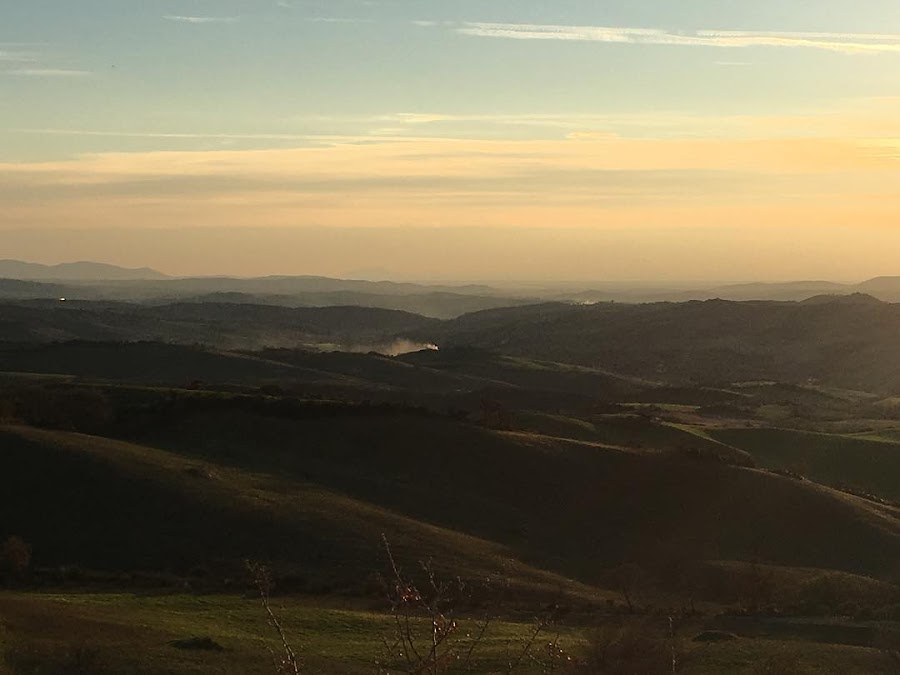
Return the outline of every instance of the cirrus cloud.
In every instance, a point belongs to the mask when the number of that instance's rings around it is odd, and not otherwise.
[[[809,32],[702,30],[680,32],[649,28],[604,26],[466,22],[453,28],[457,33],[476,37],[529,40],[585,41],[617,44],[730,48],[764,47],[807,48],[847,53],[900,53],[900,34]]]
[[[57,78],[88,77],[93,74],[88,71],[68,69],[46,68],[27,68],[23,69],[18,69],[7,71],[7,74],[26,77],[50,77]]]
[[[210,16],[196,16],[174,15],[165,15],[163,18],[170,21],[193,24],[234,23],[238,21],[238,17],[224,16],[226,17]]]

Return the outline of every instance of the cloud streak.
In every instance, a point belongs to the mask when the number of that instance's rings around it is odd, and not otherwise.
[[[123,129],[39,127],[7,129],[7,133],[122,139],[158,139],[180,148],[189,147],[191,141],[246,141],[294,143],[299,145],[364,144],[392,142],[416,143],[429,141],[522,140],[605,140],[629,139],[646,141],[684,139],[732,139],[736,140],[838,138],[862,140],[892,138],[900,136],[900,96],[846,101],[841,105],[787,115],[697,114],[677,110],[641,111],[603,114],[593,113],[501,113],[399,112],[360,116],[301,116],[280,120],[280,127],[251,133],[232,130],[160,129]]]
[[[891,228],[900,214],[900,198],[896,190],[900,167],[895,142],[898,117],[894,114],[878,139],[863,119],[843,118],[830,138],[672,138],[664,140],[629,139],[599,134],[578,140],[496,141],[433,139],[353,142],[336,140],[313,147],[279,149],[123,152],[82,155],[62,162],[0,162],[0,229],[58,227],[121,228],[122,221],[136,227],[179,226],[253,227],[346,226],[392,227],[404,224],[451,228],[463,223],[475,226],[515,228],[514,240],[524,228],[560,223],[583,228],[719,227],[726,222],[753,232],[763,223],[786,228],[867,223],[874,227]]]
[[[577,26],[534,24],[466,22],[453,28],[457,33],[475,37],[526,40],[582,41],[615,44],[728,48],[769,47],[814,49],[845,53],[900,53],[900,34],[751,31],[707,30],[676,32],[659,29],[601,26]]]
[[[237,17],[225,17],[203,16],[168,15],[167,15],[166,14],[163,18],[170,21],[193,24],[209,24],[234,23],[238,21]]]
[[[12,131],[19,133],[40,135],[77,136],[121,138],[206,140],[313,140],[319,138],[314,136],[297,134],[272,134],[200,133],[178,132],[146,132],[63,129],[48,128],[46,129],[17,129]]]
[[[367,24],[374,23],[374,19],[360,18],[323,17],[308,17],[303,20],[310,23],[342,24]]]
[[[6,72],[11,75],[26,77],[41,77],[64,78],[69,78],[88,77],[92,75],[90,72],[81,70],[45,68],[28,68],[26,69],[17,69]]]
[[[36,61],[36,56],[34,53],[30,52],[21,51],[17,49],[6,49],[11,45],[4,45],[0,44],[0,63],[28,63]]]

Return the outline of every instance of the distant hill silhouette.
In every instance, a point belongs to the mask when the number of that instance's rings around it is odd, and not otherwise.
[[[245,278],[218,277],[169,278],[153,270],[129,270],[91,263],[80,263],[51,267],[15,261],[0,261],[0,300],[30,300],[67,298],[71,300],[158,303],[188,302],[195,303],[224,303],[302,307],[353,306],[405,311],[435,318],[448,319],[479,310],[534,303],[536,299],[516,295],[485,286],[471,285],[451,286],[335,279],[309,276]]]
[[[287,307],[270,305],[186,302],[163,305],[47,300],[0,303],[0,343],[43,343],[76,340],[123,342],[152,341],[233,350],[276,348],[397,354],[437,345],[442,351],[417,357],[415,364],[467,376],[491,374],[509,385],[509,363],[467,358],[459,349],[475,349],[529,360],[587,367],[592,372],[569,370],[566,390],[574,394],[585,381],[591,387],[607,373],[627,389],[637,380],[679,387],[700,385],[717,388],[737,382],[770,380],[790,384],[814,383],[887,395],[900,394],[900,353],[895,346],[900,330],[900,304],[886,303],[864,294],[813,297],[803,302],[736,302],[719,300],[629,305],[618,303],[587,305],[551,303],[479,311],[446,322],[403,311],[358,307]],[[546,367],[532,364],[527,380],[529,388],[548,373]],[[553,374],[554,386],[537,388],[559,390],[560,372]]]
[[[134,342],[147,340],[185,344],[201,343],[217,347],[248,349],[269,346],[291,346],[328,344],[337,347],[356,347],[391,342],[404,333],[422,329],[437,322],[416,314],[375,308],[349,307],[295,308],[262,305],[203,304],[185,303],[155,306],[105,302],[40,300],[0,305],[0,342],[45,342],[79,340]]]
[[[856,290],[874,295],[882,299],[900,299],[900,276],[883,276],[871,279],[856,286]]]
[[[15,260],[0,260],[0,278],[27,280],[50,281],[95,281],[130,280],[159,280],[169,277],[155,270],[148,268],[131,269],[103,263],[83,261],[53,265],[45,265]]]
[[[584,306],[548,304],[469,314],[413,337],[424,337],[442,347],[475,347],[517,356],[584,365],[638,377],[680,384],[700,383],[709,384],[759,380],[801,383],[811,380],[840,387],[892,394],[900,391],[900,353],[895,346],[900,332],[900,305],[883,303],[863,294],[816,299],[811,302],[735,302],[719,300],[631,305],[609,303]]]
[[[857,292],[847,295],[834,295],[830,294],[814,296],[806,299],[801,303],[807,305],[837,303],[846,304],[866,304],[875,305],[884,304],[883,301],[869,294]]]
[[[44,283],[18,279],[0,278],[0,298],[12,300],[48,299],[65,297],[68,287],[60,284]]]
[[[822,280],[694,286],[683,282],[635,283],[586,281],[560,284],[526,282],[492,285],[480,283],[421,283],[334,278],[308,275],[251,277],[211,276],[173,278],[148,268],[128,269],[99,263],[83,262],[49,266],[12,260],[0,261],[0,279],[54,283],[29,289],[8,287],[0,283],[0,299],[47,299],[57,297],[125,302],[226,302],[294,307],[357,306],[402,310],[440,319],[449,319],[477,311],[549,302],[589,304],[607,302],[642,303],[721,299],[736,301],[762,300],[796,302],[819,296],[833,296],[863,293],[886,302],[900,302],[900,277],[879,277],[857,284],[836,283]]]

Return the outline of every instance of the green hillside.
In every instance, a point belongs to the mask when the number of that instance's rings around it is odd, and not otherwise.
[[[599,568],[635,559],[648,559],[690,541],[691,553],[702,559],[762,559],[781,564],[836,568],[876,574],[892,566],[889,550],[900,551],[896,513],[813,485],[713,461],[653,452],[622,451],[597,444],[523,433],[495,432],[438,418],[404,416],[295,421],[211,413],[191,416],[151,429],[140,442],[255,471],[261,470],[302,478],[411,516],[505,544],[535,565],[588,581],[597,579]],[[833,536],[836,522],[846,523],[840,546]]]
[[[292,419],[266,416],[232,407],[221,410],[174,409],[131,430],[133,443],[20,427],[6,429],[1,446],[5,473],[22,477],[2,496],[4,519],[56,564],[75,563],[107,569],[186,569],[207,559],[236,561],[248,557],[289,561],[302,569],[326,569],[353,579],[377,559],[380,533],[396,531],[399,547],[445,559],[448,565],[484,571],[508,557],[588,583],[598,581],[603,569],[631,560],[650,561],[665,551],[686,546],[695,559],[763,560],[782,565],[832,568],[877,575],[889,572],[900,549],[900,525],[894,511],[811,484],[688,455],[616,449],[602,444],[519,432],[495,432],[437,417],[400,414],[341,415],[339,410],[321,418]],[[475,538],[460,549],[449,542],[462,535]],[[133,506],[110,511],[109,504]]]
[[[589,420],[541,412],[527,411],[517,413],[514,417],[515,428],[557,437],[588,441],[614,446],[654,452],[670,452],[693,453],[709,457],[719,457],[731,463],[753,465],[753,459],[749,453],[716,440],[700,429],[687,425],[681,425],[652,418],[648,414],[622,413],[592,415]]]
[[[420,558],[434,557],[442,569],[475,579],[502,572],[518,584],[535,590],[564,588],[581,593],[587,589],[514,561],[504,547],[429,524],[306,481],[241,470],[142,446],[90,436],[7,426],[0,433],[0,467],[5,475],[17,475],[17,481],[0,495],[0,523],[33,544],[36,565],[49,567],[70,566],[116,574],[139,572],[196,576],[199,569],[219,580],[243,574],[244,560],[271,561],[280,574],[290,576],[299,590],[318,591],[341,588],[362,592],[385,563],[381,534],[387,536],[398,556],[412,565]]]
[[[711,429],[708,434],[721,441],[747,451],[760,465],[768,468],[789,470],[824,484],[872,493],[886,499],[900,502],[900,443],[885,439],[876,440],[860,437],[766,428],[740,428],[736,429]]]
[[[0,372],[71,375],[92,380],[108,380],[185,386],[195,380],[213,383],[259,383],[267,381],[297,379],[310,374],[286,365],[247,356],[215,351],[196,346],[181,346],[156,343],[102,343],[77,341],[47,345],[12,345],[0,346]]]

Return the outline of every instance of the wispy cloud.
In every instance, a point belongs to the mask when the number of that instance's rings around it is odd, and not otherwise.
[[[117,131],[47,128],[38,128],[36,129],[18,129],[10,130],[16,133],[40,135],[77,136],[120,138],[190,140],[313,140],[319,138],[314,136],[294,134],[265,134],[211,133],[163,132]]]
[[[860,221],[888,229],[900,211],[900,198],[896,191],[898,164],[888,137],[880,148],[839,138],[742,141],[733,139],[677,139],[650,141],[600,136],[579,140],[508,142],[446,140],[386,141],[281,149],[122,152],[81,155],[65,162],[0,162],[0,200],[4,205],[4,222],[39,227],[51,222],[61,226],[112,227],[126,219],[133,227],[172,223],[214,223],[219,226],[296,226],[300,224],[394,226],[402,222],[452,226],[460,223],[521,228],[555,222],[588,227],[630,228],[658,222],[672,227],[719,226],[724,222],[738,224],[753,233],[761,222],[793,227],[805,222],[818,228]]]
[[[7,129],[8,133],[120,139],[154,139],[173,142],[165,145],[179,148],[209,146],[205,141],[236,141],[250,147],[334,145],[341,144],[416,143],[446,141],[538,141],[575,140],[612,141],[632,139],[650,145],[657,141],[712,139],[750,142],[764,138],[786,140],[841,138],[862,141],[900,137],[900,96],[869,99],[854,99],[831,107],[778,115],[727,114],[699,114],[676,110],[642,111],[603,114],[591,113],[505,113],[399,112],[360,116],[298,116],[281,120],[269,130],[250,133],[225,129],[220,131],[194,130],[55,128],[29,128]]]
[[[25,63],[34,62],[36,59],[36,55],[32,52],[22,51],[18,49],[11,49],[7,47],[14,47],[11,45],[4,45],[0,44],[0,62],[15,63]]]
[[[723,48],[770,47],[805,48],[850,53],[878,53],[891,52],[900,53],[900,34],[751,31],[703,30],[680,32],[646,28],[599,26],[576,26],[532,24],[467,22],[456,26],[454,30],[461,34],[479,37],[526,40],[586,41],[619,44],[712,47]]]
[[[308,17],[304,20],[308,22],[317,23],[350,24],[373,23],[373,19],[363,18],[351,18],[329,17]]]
[[[171,21],[195,24],[234,23],[238,21],[238,17],[225,16],[227,17],[205,16],[166,15],[162,18]]]
[[[7,74],[26,77],[59,77],[63,78],[78,77],[88,77],[92,75],[89,71],[66,69],[40,68],[28,68],[26,69],[19,69],[7,71]]]
[[[0,71],[1,76],[67,78],[92,76],[94,73],[75,67],[70,66],[74,63],[70,60],[62,61],[49,55],[47,51],[48,44],[35,42],[0,42],[0,64],[6,67]]]

